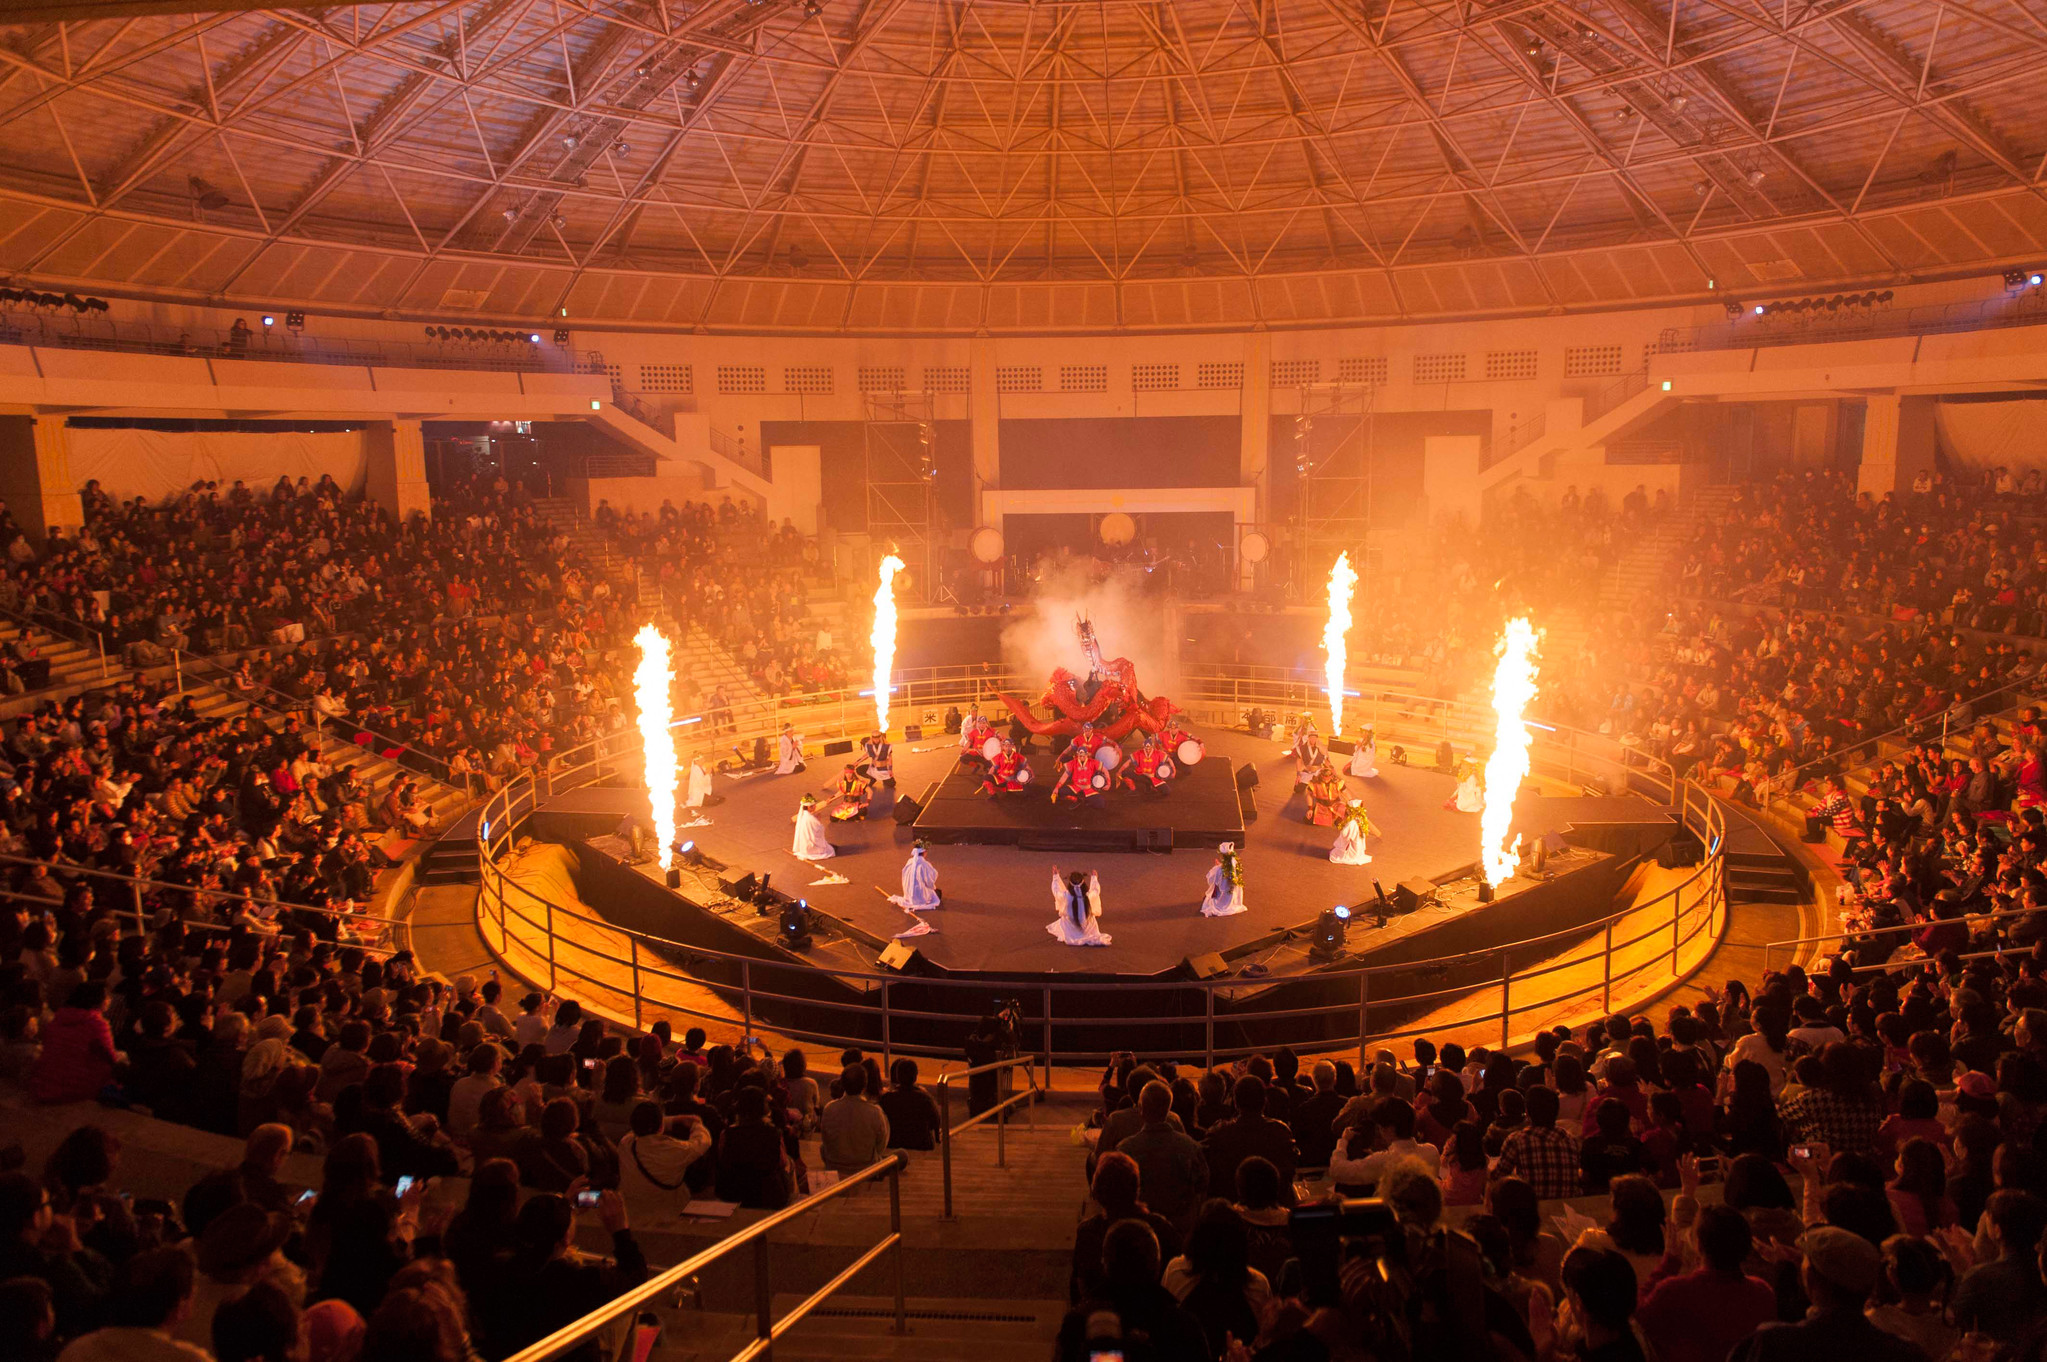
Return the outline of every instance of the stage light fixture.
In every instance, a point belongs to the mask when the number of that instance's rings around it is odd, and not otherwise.
[[[527,339],[530,344],[537,345],[541,343],[541,335],[537,332],[528,333]]]
[[[683,842],[677,849],[677,854],[683,863],[694,867],[702,865],[704,860],[704,855],[693,840]]]
[[[569,345],[571,338],[570,331],[566,328],[557,328],[553,333],[553,342],[558,345]]]
[[[264,328],[268,329],[273,327],[275,323],[275,317],[267,314],[261,317],[261,324]]]
[[[2028,273],[2026,282],[2031,286],[2040,286],[2043,282],[2043,274],[2038,271]]]
[[[289,311],[286,315],[286,327],[295,332],[303,330],[306,324],[306,313],[302,311]]]
[[[1752,309],[1753,314],[1759,316],[1764,315],[1766,309],[1764,304],[1755,304]]]
[[[1319,960],[1332,960],[1342,953],[1352,910],[1340,904],[1319,914],[1314,930],[1310,950],[1310,957]]]
[[[782,908],[778,924],[780,940],[786,948],[797,951],[807,950],[812,943],[812,924],[810,910],[806,900],[799,899],[790,902]]]

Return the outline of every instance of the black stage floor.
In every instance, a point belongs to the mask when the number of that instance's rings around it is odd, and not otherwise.
[[[1211,850],[1222,841],[1243,842],[1245,829],[1230,761],[1211,757],[1184,771],[1163,799],[1143,792],[1117,791],[1107,794],[1100,810],[1050,799],[1057,774],[1055,759],[1048,753],[1030,754],[1033,779],[1026,790],[992,799],[982,792],[981,770],[957,765],[931,788],[913,827],[931,845],[964,843],[1017,846],[1029,850],[1127,850],[1134,845]]]
[[[1368,900],[1375,878],[1389,890],[1406,878],[1448,879],[1478,859],[1478,816],[1444,809],[1454,782],[1433,770],[1382,764],[1377,779],[1347,781],[1383,834],[1370,839],[1371,865],[1337,866],[1326,859],[1333,833],[1302,821],[1303,796],[1292,792],[1292,762],[1276,744],[1244,733],[1202,729],[1210,757],[1200,767],[1258,767],[1262,783],[1254,792],[1257,817],[1242,837],[1247,913],[1204,919],[1198,909],[1211,856],[1198,849],[1159,854],[1040,852],[1014,846],[948,845],[931,848],[946,905],[927,916],[935,930],[910,942],[935,964],[951,969],[1036,973],[1149,975],[1174,968],[1183,958],[1214,952],[1263,959],[1273,933],[1309,922],[1325,907]],[[886,816],[828,827],[838,856],[814,868],[791,855],[793,816],[802,792],[822,793],[841,763],[819,760],[805,773],[716,779],[724,801],[682,832],[732,871],[771,871],[775,886],[877,938],[890,937],[910,921],[883,896],[900,890],[900,870],[915,834]],[[1050,884],[1055,867],[1096,869],[1102,879],[1108,948],[1064,947],[1044,929],[1054,915]],[[548,799],[532,830],[556,838],[610,832],[622,811],[646,812],[644,797],[624,789],[585,789]],[[1544,798],[1523,794],[1516,823],[1527,833],[1561,830],[1580,812],[1597,821],[1667,822],[1668,809],[1634,797]],[[949,773],[958,751],[950,742],[897,743],[899,789],[918,794]],[[1376,933],[1359,922],[1349,936],[1353,950],[1370,951]],[[814,883],[836,873],[845,884]]]

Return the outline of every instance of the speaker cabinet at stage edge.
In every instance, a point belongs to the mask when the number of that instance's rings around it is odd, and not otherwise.
[[[1438,899],[1438,888],[1432,881],[1418,877],[1399,881],[1391,894],[1392,908],[1397,915],[1411,913],[1425,906],[1433,905]]]
[[[1189,956],[1183,959],[1181,968],[1194,980],[1205,980],[1224,976],[1229,973],[1229,968],[1223,957],[1218,953],[1213,952],[1195,956]]]
[[[1255,764],[1246,763],[1235,772],[1235,784],[1239,791],[1247,792],[1259,787],[1260,777]]]
[[[827,741],[823,746],[823,755],[830,756],[849,754],[853,749],[854,745],[851,740]]]
[[[923,741],[924,731],[922,724],[909,724],[904,726],[903,735],[904,741],[913,743]]]
[[[900,795],[896,799],[892,812],[892,817],[899,826],[908,826],[914,823],[920,815],[922,810],[919,801],[912,796]]]
[[[750,900],[759,886],[759,876],[754,872],[749,872],[733,880],[720,879],[720,885],[722,890],[733,898],[740,900]]]
[[[1704,846],[1698,838],[1688,833],[1679,833],[1657,849],[1656,858],[1658,865],[1665,868],[1681,868],[1697,865],[1704,855]]]
[[[877,961],[883,968],[900,972],[906,972],[922,958],[918,949],[903,941],[891,941],[881,952]]]

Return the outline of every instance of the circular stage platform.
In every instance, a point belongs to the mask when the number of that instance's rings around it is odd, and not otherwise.
[[[1336,865],[1327,860],[1334,830],[1304,822],[1305,795],[1293,791],[1294,762],[1276,743],[1245,732],[1195,728],[1209,750],[1201,772],[1211,784],[1251,766],[1258,774],[1240,843],[1248,912],[1208,919],[1198,912],[1213,846],[1154,851],[1034,850],[1027,844],[933,844],[927,853],[940,874],[945,906],[924,916],[934,930],[910,941],[935,968],[960,973],[1153,977],[1176,970],[1191,957],[1219,954],[1238,966],[1271,952],[1274,973],[1299,971],[1305,944],[1285,940],[1331,906],[1371,903],[1376,880],[1391,896],[1401,881],[1454,879],[1478,858],[1479,816],[1445,808],[1454,781],[1433,769],[1393,765],[1383,749],[1376,779],[1345,778],[1381,833],[1370,839],[1371,865]],[[791,853],[792,817],[803,793],[824,794],[846,758],[815,758],[802,774],[719,775],[713,790],[724,799],[679,831],[723,867],[723,878],[769,873],[775,890],[799,898],[871,942],[885,942],[912,921],[884,896],[899,891],[901,869],[917,831],[895,821],[880,798],[870,819],[828,825],[837,856],[814,866]],[[1670,830],[1670,811],[1638,796],[1550,798],[1529,790],[1517,802],[1517,826],[1532,837],[1586,820]],[[1064,946],[1044,930],[1055,914],[1049,886],[1055,868],[1096,870],[1102,882],[1107,947]],[[564,820],[581,816],[589,827],[646,809],[643,794],[615,786],[576,790],[542,801],[542,823],[567,836]],[[896,743],[898,796],[922,797],[951,773],[959,753],[950,737]],[[1427,913],[1376,928],[1363,914],[1353,921],[1346,946],[1357,957],[1415,931]],[[1125,793],[1114,797],[1107,813],[1169,828],[1174,824],[1176,801]],[[1077,811],[1063,820],[1085,825],[1093,815]]]

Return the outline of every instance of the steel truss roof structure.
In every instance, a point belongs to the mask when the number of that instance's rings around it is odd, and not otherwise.
[[[1292,325],[1627,305],[1763,287],[1791,290],[1957,273],[2047,255],[2047,5],[2040,0],[1240,0],[450,0],[185,13],[153,0],[27,0],[1,10],[0,85],[0,267],[19,277],[156,296],[354,311],[762,329],[943,331]]]

